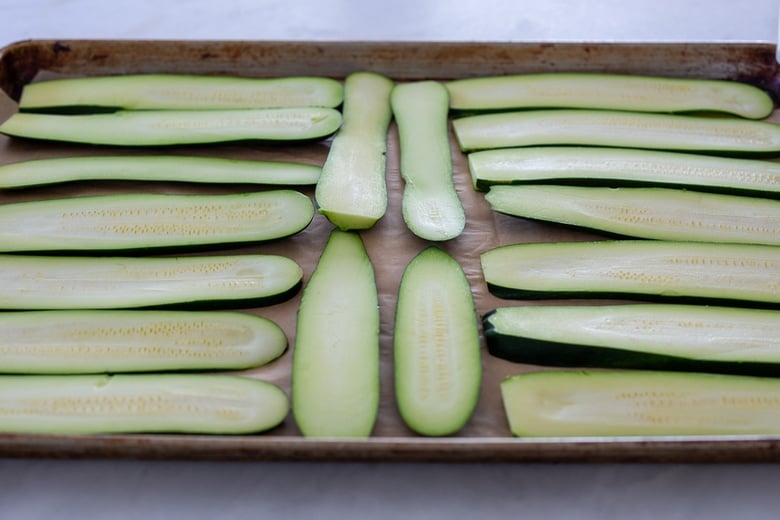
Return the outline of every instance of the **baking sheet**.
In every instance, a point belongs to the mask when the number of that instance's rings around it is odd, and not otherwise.
[[[455,437],[427,439],[415,435],[403,425],[394,402],[391,350],[396,291],[406,263],[428,243],[410,234],[401,218],[400,197],[402,192],[396,128],[392,124],[388,137],[387,176],[389,199],[387,214],[375,228],[361,233],[376,270],[381,312],[381,398],[379,414],[372,438],[365,440],[319,440],[302,438],[291,416],[278,429],[256,436],[144,435],[78,436],[0,434],[0,456],[189,458],[302,460],[593,461],[758,461],[779,460],[780,437],[546,439],[511,439],[497,385],[507,376],[541,367],[514,364],[488,356],[482,338],[483,383],[479,403],[470,423]],[[12,113],[23,84],[48,77],[153,72],[227,74],[247,76],[324,75],[340,79],[355,70],[374,70],[398,80],[445,79],[488,74],[566,70],[638,73],[688,77],[730,78],[757,84],[776,95],[777,69],[773,45],[757,43],[733,44],[540,44],[300,42],[27,41],[5,48],[0,55],[0,121]],[[493,214],[481,193],[472,190],[466,159],[450,138],[456,189],[467,211],[467,224],[463,236],[438,245],[459,260],[469,279],[479,315],[501,305],[560,303],[499,300],[488,293],[480,268],[479,254],[489,248],[514,242],[599,239],[599,235]],[[235,144],[157,149],[133,149],[24,141],[0,136],[0,163],[46,157],[158,153],[304,162],[321,166],[327,154],[329,142],[285,145]],[[85,181],[63,185],[0,192],[0,203],[86,194],[134,192],[189,193],[227,193],[271,188],[245,185],[202,185],[174,183]],[[333,226],[319,214],[307,229],[293,237],[268,244],[209,253],[272,253],[290,256],[302,266],[306,283]],[[271,318],[284,329],[292,346],[299,295],[277,306],[241,310]],[[289,394],[292,348],[271,365],[240,373],[277,383]],[[313,187],[300,190],[313,198]]]

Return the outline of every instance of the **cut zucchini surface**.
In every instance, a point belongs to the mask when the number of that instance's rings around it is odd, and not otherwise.
[[[0,133],[15,137],[100,145],[129,146],[161,146],[181,144],[207,144],[249,140],[272,141],[293,141],[321,139],[334,133],[341,125],[341,114],[335,108],[293,108],[237,110],[176,110],[154,111],[122,111],[106,114],[64,115],[16,113],[0,125]]]
[[[503,110],[517,108],[581,108],[623,110],[647,112],[679,112],[708,111],[729,113],[748,118],[757,119],[767,117],[773,109],[772,99],[766,92],[754,86],[733,81],[653,77],[648,76],[590,73],[541,73],[531,74],[470,78],[451,81],[446,84],[450,97],[451,107],[456,110]]]
[[[769,310],[670,304],[628,304],[587,306],[560,305],[501,307],[487,314],[483,321],[489,351],[492,355],[515,362],[551,366],[574,367],[625,368],[726,372],[760,375],[780,375],[780,347],[777,342],[780,332],[780,312]]]
[[[301,163],[245,160],[209,157],[165,156],[94,156],[90,157],[70,157],[30,160],[0,165],[0,187],[5,189],[86,180],[161,181],[222,184],[234,183],[281,185],[312,185],[317,182],[321,170],[318,166]]]
[[[686,241],[780,245],[780,201],[742,196],[701,193],[677,189],[657,188],[615,188],[525,185],[521,186],[493,186],[485,196],[494,211],[516,216],[583,227],[620,235],[641,238]]]
[[[265,192],[217,195],[120,194],[45,200],[8,204],[0,207],[0,251],[126,250],[164,248],[182,248],[233,243],[250,243],[286,237],[302,230],[311,222],[314,214],[313,204],[307,196],[292,190],[273,190]]]
[[[43,110],[81,107],[84,111],[97,108],[155,109],[239,109],[317,106],[334,108],[342,103],[342,86],[337,80],[321,77],[250,78],[162,74],[132,75],[73,78],[36,82],[25,86],[19,103],[22,110]]]
[[[767,122],[749,120],[597,110],[558,109],[519,111],[462,117],[453,121],[454,132],[462,151],[544,145],[579,145],[705,152],[755,154],[780,154],[780,126]]]
[[[480,343],[477,317],[468,281],[460,265],[448,254],[436,248],[428,248],[419,253],[407,266],[399,289],[394,336],[394,366],[396,399],[400,414],[407,425],[418,434],[437,436],[454,434],[467,423],[478,401],[481,377]]]
[[[24,376],[0,376],[0,431],[10,433],[77,434],[135,433],[176,433],[243,434],[263,432],[282,423],[289,410],[289,402],[283,391],[274,384],[243,377],[216,375],[71,375],[65,376],[28,375]]]
[[[482,268],[489,290],[499,297],[514,298],[629,297],[638,299],[671,300],[680,303],[694,301],[706,302],[727,301],[746,306],[777,306],[780,302],[780,248],[772,246],[626,240],[617,241],[533,243],[504,246],[487,251],[481,255]]]
[[[544,437],[640,436],[688,435],[751,435],[780,433],[780,379],[730,375],[641,371],[605,371],[601,372],[543,371],[511,377],[501,382],[501,391],[511,431],[515,436]]]
[[[344,88],[343,124],[332,141],[316,190],[315,196],[320,213],[324,214],[334,225],[343,230],[371,228],[385,213],[387,208],[386,167],[387,133],[392,114],[389,97],[395,83],[386,77],[370,72],[356,72],[346,78]]]
[[[378,413],[379,401],[379,331],[380,323],[378,297],[373,267],[358,233],[334,230],[304,291],[299,308],[292,371],[292,405],[295,422],[305,437],[351,437],[364,438],[370,436]]]
[[[0,255],[0,309],[30,310],[49,309],[97,309],[163,307],[205,307],[209,308],[248,307],[271,304],[288,299],[298,291],[302,280],[302,269],[295,261],[283,255],[231,255],[178,257],[58,257],[11,255]]]
[[[166,311],[39,311],[0,313],[0,373],[62,374],[139,372],[144,371],[242,369],[264,365],[280,356],[287,346],[286,336],[279,326],[269,319],[241,313]]]

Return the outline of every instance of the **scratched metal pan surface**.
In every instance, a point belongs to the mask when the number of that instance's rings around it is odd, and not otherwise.
[[[149,41],[39,41],[12,43],[0,52],[0,121],[12,114],[23,85],[43,78],[138,73],[188,73],[266,77],[294,75],[320,75],[343,79],[350,71],[373,70],[397,80],[448,79],[482,75],[552,71],[584,71],[647,74],[667,76],[734,79],[762,86],[777,99],[778,75],[774,43],[508,43]],[[445,438],[421,438],[406,428],[397,411],[393,394],[391,335],[397,290],[404,265],[427,244],[407,232],[400,213],[401,179],[399,175],[397,133],[392,126],[388,138],[388,213],[375,228],[361,233],[376,269],[381,311],[381,399],[379,415],[372,438],[361,440],[319,440],[302,438],[291,416],[277,430],[250,436],[158,435],[87,435],[83,436],[0,434],[0,456],[98,458],[431,461],[632,461],[676,462],[780,461],[780,437],[723,437],[515,439],[510,434],[500,399],[499,384],[506,376],[543,368],[513,364],[488,356],[482,337],[483,383],[479,403],[471,421],[458,435]],[[472,190],[465,158],[451,138],[456,188],[466,208],[468,221],[464,235],[441,246],[458,259],[468,276],[480,315],[506,302],[489,295],[479,267],[479,254],[486,249],[511,242],[598,239],[598,235],[537,223],[515,221],[492,213],[481,195]],[[168,183],[84,182],[0,193],[0,203],[75,195],[124,192],[223,193],[247,190],[247,186],[199,186]],[[244,143],[203,147],[171,147],[166,153],[241,158],[297,161],[322,165],[328,150],[328,141],[298,145],[271,146]],[[318,215],[307,229],[293,237],[272,243],[227,250],[223,253],[256,252],[287,254],[301,264],[307,282],[332,227],[325,218]],[[43,157],[152,153],[149,149],[134,150],[22,141],[0,137],[0,164]],[[241,310],[271,318],[281,325],[293,345],[299,295],[288,302],[270,307]],[[241,374],[279,384],[289,395],[292,347],[277,362]],[[313,197],[312,188],[302,191]]]

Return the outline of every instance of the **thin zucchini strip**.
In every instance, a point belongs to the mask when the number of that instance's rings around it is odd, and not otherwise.
[[[0,431],[8,433],[76,434],[157,433],[249,434],[270,430],[284,421],[289,409],[288,399],[282,390],[274,384],[249,378],[223,375],[159,375],[70,375],[66,376],[46,375],[0,376]]]
[[[5,189],[88,180],[161,181],[220,184],[237,183],[279,185],[315,185],[322,169],[314,165],[290,162],[243,160],[212,157],[166,156],[92,156],[88,157],[70,157],[28,160],[0,165],[0,188]]]
[[[0,255],[0,309],[15,310],[72,309],[108,309],[166,307],[204,307],[209,308],[250,307],[280,302],[289,298],[299,290],[302,279],[302,270],[296,262],[284,256],[268,255],[236,255],[169,257],[58,257],[11,255]]]
[[[455,110],[502,110],[524,108],[575,108],[621,110],[641,112],[682,112],[707,111],[728,113],[747,118],[756,119],[767,117],[773,109],[772,99],[766,92],[754,86],[734,81],[703,79],[669,78],[632,75],[588,73],[539,73],[517,75],[480,77],[456,80],[446,83],[450,96],[450,107]]]
[[[501,382],[501,391],[511,432],[516,436],[533,437],[652,436],[701,435],[755,435],[780,433],[780,379],[731,375],[641,371],[539,371],[511,377]]]
[[[0,373],[58,374],[140,372],[174,370],[216,370],[243,369],[265,365],[280,356],[287,346],[286,336],[279,326],[269,319],[247,314],[225,312],[146,311],[37,311],[0,313]]]
[[[301,108],[256,109],[248,110],[175,110],[153,111],[121,111],[107,114],[63,115],[24,113],[15,113],[0,126],[0,133],[15,137],[100,145],[129,146],[156,146],[196,144],[207,144],[249,140],[272,141],[296,141],[321,139],[334,133],[341,125],[341,114],[335,108]]]
[[[657,188],[615,188],[525,185],[521,186],[493,186],[485,197],[493,210],[510,215],[582,227],[630,237],[685,241],[780,245],[780,201],[741,196],[694,192],[677,189]]]
[[[596,110],[559,109],[555,110],[533,110],[469,116],[453,120],[453,128],[462,151],[466,152],[484,149],[547,145],[580,145],[631,148],[747,154],[780,154],[780,126],[767,122],[736,119]]]
[[[683,302],[705,302],[726,301],[747,306],[777,306],[780,301],[780,248],[773,246],[624,240],[590,242],[527,243],[498,247],[481,254],[482,269],[490,291],[502,298],[521,298],[622,297]]]
[[[209,245],[251,243],[286,237],[301,231],[311,222],[314,214],[313,204],[307,196],[292,190],[274,190],[265,192],[217,195],[120,194],[43,200],[9,204],[0,207],[0,251],[11,252],[17,251],[116,250],[153,249],[157,248],[180,249]]]
[[[210,109],[244,109],[319,106],[334,108],[342,103],[342,86],[337,80],[321,77],[248,78],[165,74],[131,74],[127,75],[60,79],[36,82],[25,86],[19,103],[20,109],[41,111],[68,108],[87,110],[99,108],[106,109]]]

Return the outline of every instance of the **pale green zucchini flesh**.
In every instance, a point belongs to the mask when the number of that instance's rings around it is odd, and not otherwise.
[[[455,80],[446,83],[450,96],[451,108],[455,110],[498,110],[536,108],[578,108],[656,112],[723,112],[747,118],[756,119],[767,117],[773,110],[773,102],[769,94],[754,86],[734,81],[703,79],[671,78],[631,75],[588,73],[539,73],[480,77]]]
[[[379,401],[379,303],[373,267],[358,233],[334,230],[304,291],[298,312],[292,371],[292,408],[296,424],[305,437],[347,437],[364,438],[370,436],[378,413]]]
[[[780,245],[780,201],[743,196],[715,194],[664,188],[614,188],[543,185],[526,185],[522,186],[493,186],[485,196],[493,210],[515,216],[587,228],[623,236],[653,239],[686,241]]]
[[[272,304],[288,299],[299,290],[302,280],[302,268],[293,260],[282,255],[236,255],[164,257],[100,257],[0,255],[0,309],[13,310],[78,309],[106,309],[172,307],[238,308]]]
[[[301,108],[209,110],[121,111],[105,114],[67,115],[24,113],[16,113],[0,125],[0,132],[13,137],[101,145],[128,146],[158,146],[194,144],[206,144],[253,140],[283,142],[321,139],[334,133],[341,125],[341,113],[333,108],[306,107]]]
[[[334,225],[343,230],[371,228],[385,213],[387,208],[387,191],[385,175],[388,126],[392,117],[390,96],[394,83],[386,77],[370,72],[358,72],[347,76],[344,86],[343,124],[333,139],[316,188],[315,197],[320,213],[326,216]]]
[[[311,200],[300,192],[289,190],[273,190],[264,192],[218,195],[121,194],[43,200],[8,204],[0,207],[0,251],[13,252],[88,250],[186,249],[196,247],[260,242],[289,236],[303,230],[311,221],[315,212]]]
[[[172,156],[107,156],[69,157],[27,160],[0,165],[0,188],[5,189],[89,180],[154,181],[164,181],[219,184],[236,183],[297,186],[316,184],[322,168],[314,165],[292,162],[244,160],[213,157]]]
[[[282,423],[289,412],[289,402],[284,392],[274,384],[246,377],[219,375],[156,375],[46,375],[0,376],[0,431],[9,433],[76,434],[157,433],[246,434],[268,431]]]
[[[465,212],[454,186],[453,173],[448,130],[448,96],[446,88],[440,83],[432,81],[397,84],[391,95],[391,104],[398,129],[400,149],[400,171],[405,183],[402,198],[402,211],[404,220],[409,230],[419,237],[430,241],[444,241],[459,237],[465,226]]]
[[[780,126],[768,122],[726,118],[720,118],[598,110],[556,109],[520,111],[468,116],[453,120],[454,132],[462,151],[547,145],[577,145],[706,152],[729,154],[780,154]]]
[[[232,312],[138,311],[37,311],[0,313],[0,373],[43,374],[113,373],[183,370],[234,370],[262,366],[279,357],[287,347],[287,339],[281,328],[271,320],[248,314]]]
[[[396,401],[401,416],[410,429],[419,434],[430,436],[451,435],[461,430],[471,417],[479,397],[481,377],[480,343],[477,317],[468,281],[458,262],[442,250],[430,247],[422,251],[409,263],[404,273],[399,290],[394,333],[394,368]]]
[[[775,435],[780,433],[780,379],[732,375],[646,371],[538,371],[508,378],[501,383],[501,391],[511,432],[516,436],[531,437],[587,437],[646,436]]]
[[[74,109],[88,110],[93,109],[180,109],[198,109],[202,110],[271,108],[317,106],[334,108],[342,103],[342,86],[337,80],[321,77],[246,78],[239,77],[157,74],[131,74],[127,75],[59,79],[30,83],[24,87],[19,104],[21,110],[49,111],[53,110]]]

